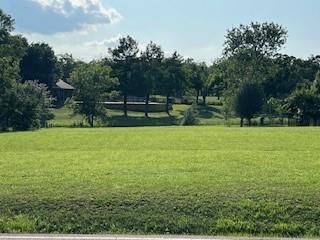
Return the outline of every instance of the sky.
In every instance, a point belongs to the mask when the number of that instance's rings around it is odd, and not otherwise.
[[[76,58],[87,61],[107,56],[108,48],[115,47],[120,37],[129,35],[137,39],[142,50],[151,41],[161,45],[167,56],[177,50],[183,56],[210,63],[221,56],[225,37],[227,29],[252,22],[273,22],[283,25],[288,31],[288,40],[281,52],[298,57],[307,58],[313,55],[320,55],[320,0],[314,0],[0,0],[0,7],[16,20],[15,33],[24,35],[30,42],[47,42],[52,46],[57,54],[70,53]]]

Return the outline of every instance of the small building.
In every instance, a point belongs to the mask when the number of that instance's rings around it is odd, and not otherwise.
[[[74,87],[60,79],[60,80],[57,81],[52,89],[53,92],[52,93],[55,98],[55,105],[56,107],[60,107],[64,105],[65,101],[69,98],[72,97],[73,92],[75,89]]]

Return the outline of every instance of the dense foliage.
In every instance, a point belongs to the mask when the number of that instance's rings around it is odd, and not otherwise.
[[[14,28],[13,24],[14,22],[9,15],[4,14],[0,9],[0,92],[0,131],[15,130],[26,130],[38,128],[45,126],[47,121],[53,117],[49,110],[51,106],[52,100],[47,89],[47,85],[41,84],[35,81],[29,81],[21,82],[19,66],[27,51],[28,45],[25,39],[20,36],[12,36],[11,32]]]
[[[243,122],[244,118],[248,120],[248,125],[251,126],[251,120],[254,116],[256,114],[260,111],[261,111],[264,104],[264,97],[262,88],[257,84],[256,83],[252,83],[244,82],[240,87],[236,92],[236,93],[234,97],[234,106],[236,114],[240,117],[241,121],[240,125],[243,126]]]
[[[90,63],[85,63],[73,58],[71,54],[56,55],[51,47],[45,43],[35,43],[29,44],[22,36],[10,34],[14,28],[14,20],[1,11],[0,16],[1,23],[0,36],[0,52],[2,68],[1,77],[2,85],[7,87],[2,89],[2,99],[0,103],[3,109],[1,115],[2,120],[7,117],[14,98],[6,97],[18,92],[19,85],[30,80],[43,84],[54,94],[55,83],[60,79],[75,85],[76,89],[73,99],[76,112],[84,114],[92,126],[96,116],[105,117],[105,110],[100,109],[102,105],[95,103],[109,100],[112,93],[114,100],[123,102],[123,116],[128,117],[127,103],[133,98],[145,102],[145,117],[149,117],[149,106],[153,96],[163,96],[166,100],[166,113],[170,115],[170,106],[177,98],[181,102],[189,104],[194,102],[183,101],[190,96],[195,96],[195,104],[207,105],[207,96],[217,96],[224,108],[226,118],[239,116],[243,126],[243,119],[248,119],[249,126],[253,117],[287,118],[290,123],[297,125],[319,124],[318,114],[319,82],[319,73],[315,83],[316,75],[320,70],[320,56],[312,56],[308,59],[301,59],[279,53],[287,41],[288,33],[284,27],[275,23],[253,23],[232,28],[227,33],[222,56],[211,64],[196,62],[192,59],[187,59],[175,52],[169,55],[165,54],[160,45],[150,42],[145,49],[141,49],[139,42],[130,36],[120,38],[117,46],[108,50],[108,56],[104,59]],[[100,74],[94,73],[95,81],[91,76],[93,65]],[[90,107],[81,105],[92,101],[93,95],[95,104],[89,103]],[[103,75],[111,81],[101,81],[96,79],[103,79]],[[114,78],[118,79],[119,85],[114,83]],[[94,83],[102,86],[89,87]]]

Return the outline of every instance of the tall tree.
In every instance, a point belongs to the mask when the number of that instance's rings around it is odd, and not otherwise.
[[[161,64],[163,60],[164,56],[164,54],[160,46],[156,45],[156,44],[152,42],[147,45],[146,50],[142,53],[141,57],[142,69],[143,73],[142,80],[143,82],[141,86],[145,96],[145,116],[148,117],[149,107],[150,95],[154,89],[157,82],[162,77]]]
[[[74,112],[85,116],[86,119],[90,126],[93,127],[95,119],[105,116],[105,105],[103,102],[107,100],[109,93],[117,87],[118,83],[118,79],[111,77],[111,68],[100,63],[94,62],[88,64],[83,64],[79,66],[73,71],[69,80],[74,85],[75,89],[74,95],[72,99],[73,101],[72,107]]]
[[[11,17],[11,16],[3,12],[1,8],[0,10],[0,44],[7,42],[7,38],[11,35],[10,34],[14,29],[14,21]]]
[[[138,42],[131,37],[129,36],[124,38],[120,38],[119,43],[117,47],[113,49],[109,49],[109,53],[111,54],[111,63],[114,74],[119,80],[120,84],[119,87],[121,92],[123,96],[124,107],[123,112],[124,110],[124,116],[127,117],[127,106],[128,96],[131,92],[134,79],[133,78],[136,63],[137,65],[137,58],[139,53],[139,49]]]
[[[227,87],[225,97],[230,98],[235,97],[237,104],[234,105],[235,110],[241,118],[241,126],[243,123],[243,118],[247,118],[249,122],[253,115],[260,110],[262,100],[264,95],[264,91],[263,87],[267,80],[271,78],[275,75],[275,68],[273,59],[277,53],[285,43],[287,38],[287,30],[275,23],[252,23],[248,25],[241,25],[228,31],[226,38],[224,50],[224,58],[221,63],[225,71],[224,81]],[[253,98],[256,102],[250,103]]]
[[[242,24],[238,27],[233,28],[227,32],[224,51],[224,55],[229,56],[234,56],[242,52],[242,50],[252,50],[251,53],[253,54],[271,57],[279,51],[286,42],[287,38],[287,30],[280,25],[273,23],[257,23],[252,22],[251,24],[247,25],[242,25]]]
[[[169,108],[170,104],[170,96],[173,96],[176,92],[180,90],[179,87],[181,82],[183,81],[184,77],[182,66],[183,59],[182,58],[176,51],[172,56],[169,57],[164,59],[162,63],[162,77],[157,83],[157,88],[160,94],[162,94],[167,97],[166,98],[166,111],[169,116],[170,114]]]
[[[16,80],[19,76],[19,69],[17,64],[12,62],[9,58],[0,58],[0,130],[7,130],[10,125],[10,116],[15,112],[15,108],[12,104],[16,97],[16,88],[17,84]]]
[[[46,84],[50,90],[54,85],[57,72],[57,60],[53,50],[48,44],[42,43],[36,43],[30,45],[25,56],[23,58],[20,65],[21,71],[21,76],[24,81],[29,80],[36,80],[40,82],[38,83]]]
[[[252,23],[248,25],[241,25],[230,30],[227,33],[224,50],[224,56],[227,60],[228,84],[228,88],[232,87],[237,88],[243,81],[257,81],[262,84],[267,79],[274,74],[274,71],[271,59],[282,47],[285,43],[287,38],[287,30],[275,23]]]
[[[197,105],[199,103],[199,99],[204,82],[207,77],[207,66],[203,63],[199,64],[195,63],[193,59],[189,59],[185,61],[184,66],[185,75],[188,83],[189,87],[195,91],[196,95],[196,101]]]

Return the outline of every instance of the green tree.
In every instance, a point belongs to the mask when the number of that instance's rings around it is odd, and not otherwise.
[[[108,98],[108,94],[110,94],[117,86],[119,82],[117,78],[111,77],[111,68],[100,63],[96,62],[93,62],[89,64],[83,64],[79,66],[72,72],[69,80],[75,88],[74,95],[72,99],[72,106],[74,113],[84,115],[87,121],[91,127],[93,127],[95,119],[104,117],[106,112],[104,101]]]
[[[0,9],[0,44],[1,44],[5,43],[10,35],[10,34],[14,29],[14,21],[11,17],[11,16],[4,13],[2,9]]]
[[[29,80],[36,80],[40,83],[48,85],[49,91],[53,87],[56,79],[57,71],[57,60],[53,50],[48,44],[42,43],[36,43],[30,45],[25,56],[23,58],[20,65],[21,71],[21,76],[24,81]]]
[[[162,63],[162,77],[157,83],[157,87],[156,87],[159,93],[164,95],[165,97],[166,95],[166,111],[169,116],[170,114],[169,108],[170,104],[170,96],[172,96],[180,90],[179,88],[180,84],[184,79],[184,76],[182,68],[182,64],[183,60],[181,56],[176,52],[169,57],[164,59]]]
[[[298,120],[300,125],[310,125],[311,121],[312,121],[314,125],[317,125],[320,119],[320,96],[319,94],[320,90],[317,85],[317,80],[315,80],[314,84],[300,84],[292,93],[286,100],[286,104],[285,106],[290,116],[294,117]]]
[[[64,79],[62,80],[66,81],[69,79],[72,72],[76,67],[78,65],[82,63],[84,63],[83,62],[75,60],[71,54],[62,54],[57,56],[57,65],[59,78]]]
[[[280,25],[273,23],[252,23],[249,25],[241,25],[228,31],[224,45],[224,66],[226,73],[225,79],[227,82],[226,86],[227,86],[229,92],[231,92],[239,87],[243,82],[250,81],[255,81],[261,84],[271,78],[275,73],[272,59],[282,47],[285,43],[287,38],[287,31]]]
[[[141,60],[142,66],[141,64],[142,70],[142,77],[141,91],[144,93],[145,97],[145,116],[148,117],[149,108],[148,110],[148,108],[150,99],[150,95],[155,88],[156,84],[162,76],[161,66],[164,56],[164,54],[160,46],[157,45],[152,42],[147,45],[146,49],[141,55]]]
[[[316,57],[313,57],[306,60],[300,59],[292,56],[277,54],[272,61],[273,61],[274,70],[275,74],[269,78],[263,83],[266,96],[269,98],[271,97],[284,99],[288,97],[296,88],[300,84],[306,82],[312,83],[316,74],[320,69],[320,65]]]
[[[281,119],[281,121],[282,125],[284,121],[284,117],[286,116],[286,110],[284,106],[284,100],[271,97],[267,102],[265,106],[266,109],[265,110],[268,115],[269,118],[272,126],[273,117],[277,117]]]
[[[11,35],[11,32],[14,28],[14,21],[0,9],[0,130],[6,130],[10,129],[15,130],[25,130],[37,128],[45,126],[47,120],[51,119],[52,115],[49,110],[51,106],[51,99],[45,86],[37,83],[38,82],[30,82],[20,83],[19,68],[20,61],[24,56],[28,47],[28,44],[26,39],[20,36],[15,36]]]
[[[14,106],[11,105],[14,103],[16,96],[17,81],[15,80],[19,78],[19,69],[16,63],[12,62],[10,58],[0,58],[0,126],[1,130],[7,130],[10,126],[10,117],[15,111]]]
[[[208,69],[205,63],[198,64],[193,61],[193,59],[189,59],[185,61],[184,66],[184,70],[185,74],[189,87],[195,91],[196,95],[196,103],[199,104],[199,98],[204,85],[204,80],[205,82],[208,77]]]
[[[11,106],[14,110],[10,116],[10,125],[13,130],[22,130],[37,129],[41,127],[45,127],[48,120],[52,119],[54,117],[50,110],[52,106],[52,99],[50,95],[46,85],[40,84],[35,81],[25,81],[27,82],[17,84],[15,100],[11,104]]]
[[[318,71],[316,75],[315,82],[314,80],[313,86],[315,93],[316,94],[320,95],[320,71]]]
[[[256,83],[248,82],[244,82],[237,91],[234,97],[234,105],[235,113],[240,117],[241,121],[241,127],[243,127],[243,120],[247,118],[249,126],[251,126],[251,120],[254,116],[256,114],[260,111],[261,111],[264,104],[264,94],[262,89],[260,85]]]
[[[217,63],[214,63],[208,70],[206,74],[206,77],[203,78],[203,86],[202,90],[203,102],[205,106],[206,104],[206,99],[209,94],[213,92],[215,93],[219,100],[220,98],[221,93],[223,90],[223,81],[222,74],[221,74],[217,65]]]
[[[271,57],[279,51],[286,42],[287,38],[287,30],[280,25],[273,23],[257,23],[252,22],[251,24],[247,25],[242,25],[242,24],[238,27],[233,28],[227,32],[224,51],[224,55],[229,56],[234,56],[243,53],[243,50],[251,50],[250,52],[255,55],[257,55],[252,57],[258,57],[259,55]]]
[[[127,107],[128,95],[132,92],[135,87],[134,79],[135,69],[137,66],[137,60],[139,49],[138,42],[129,36],[119,39],[119,45],[113,49],[109,49],[109,53],[111,54],[111,59],[106,62],[110,63],[113,70],[114,76],[118,78],[120,83],[119,88],[123,96],[124,107],[123,112],[124,110],[124,116],[127,117]]]
[[[263,88],[268,80],[274,76],[276,72],[273,59],[277,53],[285,43],[287,39],[287,30],[275,23],[252,23],[248,25],[241,25],[228,31],[226,38],[224,50],[224,57],[220,62],[220,66],[224,71],[224,77],[226,89],[225,98],[235,98],[235,112],[241,117],[241,125],[243,125],[243,119],[247,118],[249,122],[254,114],[261,110],[263,103],[264,90]],[[255,99],[255,101],[250,102],[250,99]],[[255,89],[257,92],[253,93]]]
[[[23,37],[19,35],[11,35],[11,33],[14,29],[14,21],[10,16],[6,14],[0,9],[0,57],[4,57],[12,59],[12,61],[15,61],[19,63],[21,59],[25,54],[28,47],[28,45],[27,40]]]

